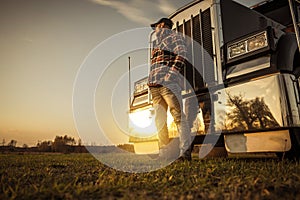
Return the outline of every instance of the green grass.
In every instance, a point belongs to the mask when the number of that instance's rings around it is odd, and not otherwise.
[[[147,173],[128,173],[115,170],[108,167],[102,164],[89,154],[0,154],[0,199],[200,199],[300,199],[300,167],[299,162],[286,160],[282,161],[277,159],[243,159],[223,158],[200,160],[195,159],[190,163],[175,163],[159,170]]]

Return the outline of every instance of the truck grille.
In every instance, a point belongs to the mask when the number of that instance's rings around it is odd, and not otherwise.
[[[194,89],[195,91],[206,88],[210,85],[215,84],[215,75],[213,63],[213,44],[212,40],[211,19],[210,9],[206,9],[204,12],[200,10],[199,15],[193,16],[189,19],[183,19],[183,22],[177,22],[176,30],[190,37],[194,42],[192,43],[188,41],[187,42],[188,55],[187,55],[189,62],[185,71],[185,75],[190,84]]]

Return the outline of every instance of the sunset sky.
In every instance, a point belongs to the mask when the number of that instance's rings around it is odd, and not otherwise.
[[[77,139],[81,136],[77,131],[73,116],[72,103],[73,87],[80,68],[90,52],[102,42],[114,35],[127,30],[146,27],[151,23],[162,17],[166,17],[180,7],[192,1],[189,0],[56,0],[0,0],[0,23],[1,27],[0,36],[0,137],[0,144],[4,139],[6,144],[12,139],[17,140],[17,147],[26,144],[30,146],[36,145],[38,141],[53,140],[56,135],[69,135]],[[117,72],[120,67],[126,67],[127,57],[131,55],[133,68],[146,63],[142,60],[147,59],[146,50],[120,56],[112,65]],[[105,76],[106,83],[114,77],[114,70]],[[98,112],[98,120],[105,120],[106,113]],[[116,137],[115,143],[123,142],[124,138]],[[96,95],[97,103],[102,104],[101,97]],[[101,87],[101,79],[96,91],[106,89]],[[244,0],[249,5],[254,4],[258,1],[250,1]],[[97,144],[104,144],[99,141],[94,141]],[[123,100],[128,103],[128,98]],[[92,141],[83,141],[88,143]]]

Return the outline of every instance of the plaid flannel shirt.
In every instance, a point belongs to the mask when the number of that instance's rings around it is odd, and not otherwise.
[[[181,85],[182,80],[181,79],[180,73],[182,73],[185,67],[185,63],[186,53],[187,52],[185,42],[181,34],[171,30],[167,29],[162,29],[157,35],[157,39],[152,51],[150,71],[148,79],[148,84],[151,88],[151,86],[159,86],[173,82],[177,83],[177,84]]]

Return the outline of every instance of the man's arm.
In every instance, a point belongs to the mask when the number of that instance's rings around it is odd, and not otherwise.
[[[172,70],[176,70],[180,72],[182,72],[185,66],[186,53],[187,53],[186,45],[183,37],[179,34],[175,34],[172,41],[174,46],[173,50],[172,54],[173,52],[176,56],[175,57],[174,62],[171,68]]]

